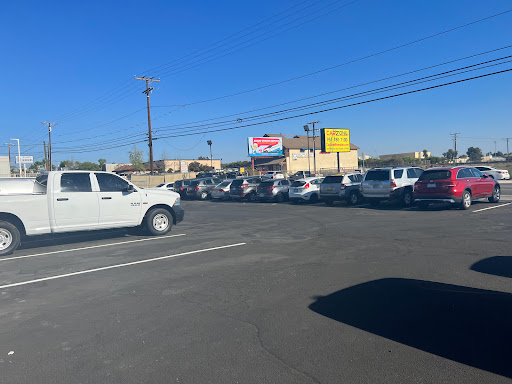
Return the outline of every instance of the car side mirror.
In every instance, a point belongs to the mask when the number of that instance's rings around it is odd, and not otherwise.
[[[490,176],[487,174],[483,174],[484,179],[485,178],[488,178]]]
[[[134,186],[132,184],[128,184],[128,185],[125,189],[124,191],[130,193],[134,192],[135,190]]]

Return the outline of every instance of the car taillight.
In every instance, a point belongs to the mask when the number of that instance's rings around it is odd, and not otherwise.
[[[506,173],[503,171],[497,171],[497,173],[502,174]]]
[[[446,184],[446,187],[454,187],[458,186],[458,182],[456,182],[452,183]]]
[[[304,186],[305,189],[308,189],[310,186],[309,182],[308,184],[307,182]]]
[[[272,186],[268,187],[269,190],[273,190],[275,187],[276,186]]]
[[[390,188],[396,188],[397,186],[394,179],[391,179],[390,184]]]
[[[249,185],[241,185],[241,187],[239,188],[243,189],[247,187]]]
[[[184,190],[184,187],[182,186],[181,185],[180,190]]]
[[[345,184],[341,184],[340,187],[341,190],[343,190],[347,187],[346,186]]]
[[[226,191],[222,189],[218,190],[223,193],[227,192]]]
[[[200,188],[199,187],[195,187],[195,191],[198,191]]]

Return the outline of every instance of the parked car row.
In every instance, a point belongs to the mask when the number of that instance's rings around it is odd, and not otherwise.
[[[354,206],[364,200],[374,206],[383,201],[395,201],[407,208],[416,203],[423,209],[434,203],[448,203],[457,204],[463,209],[469,209],[473,200],[486,198],[491,202],[498,202],[500,198],[500,186],[496,179],[474,167],[458,166],[456,167],[432,168],[425,171],[418,167],[398,167],[370,169],[363,174],[359,172],[350,172],[323,177],[317,176],[304,177],[296,180],[282,178],[275,175],[242,177],[229,180],[222,180],[212,177],[188,180],[181,180],[174,182],[174,190],[184,198],[195,198],[203,200],[210,198],[255,201],[268,201],[283,202],[287,200],[293,203],[304,201],[315,203],[321,200],[327,205],[331,205],[338,201],[345,201]]]

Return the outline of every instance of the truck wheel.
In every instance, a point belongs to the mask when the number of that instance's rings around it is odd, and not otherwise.
[[[145,223],[145,227],[150,234],[155,235],[164,235],[170,231],[173,223],[173,218],[171,214],[166,209],[160,208],[155,208],[150,210],[146,216]]]
[[[12,253],[17,249],[20,244],[20,240],[21,238],[20,233],[17,227],[11,223],[4,221],[0,221],[0,256],[8,255]]]

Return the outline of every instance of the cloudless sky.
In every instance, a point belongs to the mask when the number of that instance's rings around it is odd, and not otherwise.
[[[208,139],[212,140],[214,156],[226,162],[247,159],[247,137],[268,133],[303,134],[303,124],[320,119],[318,126],[351,128],[351,141],[369,155],[428,150],[438,156],[453,146],[449,133],[460,132],[459,155],[469,146],[478,146],[486,152],[506,149],[505,137],[512,137],[511,72],[414,94],[313,115],[222,132],[208,132],[190,136],[161,138],[184,131],[171,126],[234,114],[241,118],[360,92],[512,54],[510,49],[395,79],[318,98],[249,114],[241,113],[380,79],[512,44],[512,12],[403,48],[295,81],[206,103],[192,103],[235,93],[278,82],[366,56],[511,9],[511,1],[441,0],[428,1],[320,0],[169,1],[165,0],[85,1],[26,1],[3,2],[0,18],[2,90],[0,100],[2,114],[1,143],[20,137],[23,154],[43,158],[43,140],[47,140],[47,130],[40,122],[53,120],[54,163],[64,160],[127,162],[132,141],[147,155],[147,116],[143,82],[133,79],[133,75],[161,77],[151,95],[154,141],[155,159],[209,156]],[[332,107],[511,68],[512,62],[413,87],[326,106]],[[275,34],[279,34],[244,49],[239,49]]]

